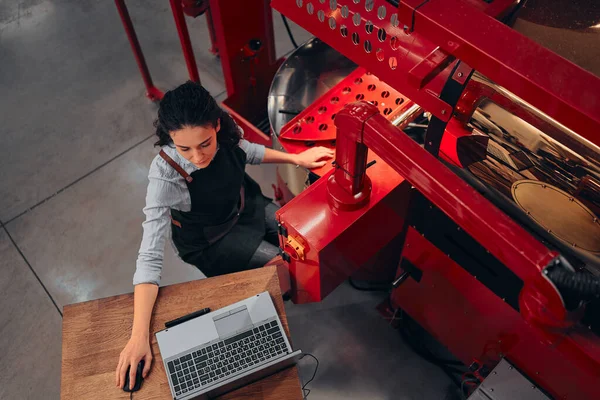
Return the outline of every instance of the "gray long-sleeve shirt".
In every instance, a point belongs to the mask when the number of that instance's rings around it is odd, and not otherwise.
[[[136,265],[136,269],[133,279],[133,284],[148,283],[159,285],[161,277],[165,242],[168,234],[170,238],[170,210],[174,209],[186,212],[191,210],[191,198],[185,181],[178,172],[157,154],[150,167],[148,176],[149,180],[146,198],[146,204],[143,210],[146,218],[142,225],[143,229],[143,236]],[[265,152],[265,147],[242,139],[239,145],[241,149],[245,151],[247,164],[260,164],[263,160]],[[166,146],[162,149],[189,174],[199,169],[179,154],[175,148]]]

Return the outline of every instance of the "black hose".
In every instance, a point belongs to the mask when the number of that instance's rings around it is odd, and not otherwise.
[[[561,293],[565,290],[568,294],[577,296],[581,300],[590,300],[600,298],[600,278],[585,272],[572,272],[567,270],[556,268],[550,268],[546,270],[546,274],[550,280],[554,283]]]
[[[294,38],[290,28],[286,17],[282,14],[281,15],[282,19],[288,34],[291,41],[295,49],[299,48]]]

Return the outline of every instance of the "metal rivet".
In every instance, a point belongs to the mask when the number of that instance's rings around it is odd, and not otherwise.
[[[461,72],[459,72],[458,75],[459,78],[463,76],[463,73]]]
[[[446,113],[446,110],[442,110],[441,113],[443,115],[447,114]]]
[[[495,375],[497,375],[497,372],[495,371],[492,373]]]
[[[492,388],[490,388],[490,392],[493,392],[495,390]]]
[[[509,370],[512,370],[514,368],[511,366],[509,366]]]
[[[536,375],[539,375],[539,372],[536,372]]]
[[[569,201],[572,202],[574,201],[574,198],[573,197],[569,197]]]
[[[536,389],[536,386],[532,385],[532,389]]]

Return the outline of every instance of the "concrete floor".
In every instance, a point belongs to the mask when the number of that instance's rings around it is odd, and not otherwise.
[[[113,2],[92,0],[0,0],[0,185],[0,360],[0,399],[58,399],[60,395],[61,312],[64,305],[133,291],[131,281],[141,234],[142,210],[147,182],[147,168],[156,151],[152,145],[152,123],[157,108],[144,97],[144,88]],[[288,314],[295,345],[319,358],[321,367],[312,387],[311,399],[443,399],[448,382],[441,372],[413,354],[374,309],[381,296],[357,292],[344,284],[322,303],[302,306],[288,305]],[[185,81],[187,74],[167,1],[129,1],[128,5],[156,85],[166,89]],[[208,54],[209,41],[204,18],[189,22],[202,82],[219,99],[224,98],[224,82],[219,60]],[[170,284],[204,277],[198,270],[179,261],[168,246],[162,284]],[[274,11],[277,53],[282,56],[292,48],[279,17]],[[250,167],[250,172],[268,191],[274,175],[273,167]],[[313,365],[305,358],[300,369],[305,381],[311,376]],[[309,34],[292,24],[298,43],[309,39]]]

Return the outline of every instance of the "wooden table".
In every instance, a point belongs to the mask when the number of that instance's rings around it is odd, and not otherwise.
[[[129,294],[64,306],[63,326],[61,400],[128,399],[130,395],[115,386],[115,371],[120,353],[130,338],[133,313],[133,294]],[[279,281],[276,267],[271,266],[258,269],[164,287],[160,288],[151,323],[151,332],[156,332],[164,328],[165,322],[205,307],[215,310],[267,290],[271,295],[288,338],[290,334],[281,295]],[[297,367],[292,367],[223,396],[222,399],[257,399],[298,400],[302,399]],[[133,400],[162,399],[172,399],[156,338],[152,333],[151,340],[153,363],[149,376],[144,380],[141,390],[134,393]]]

